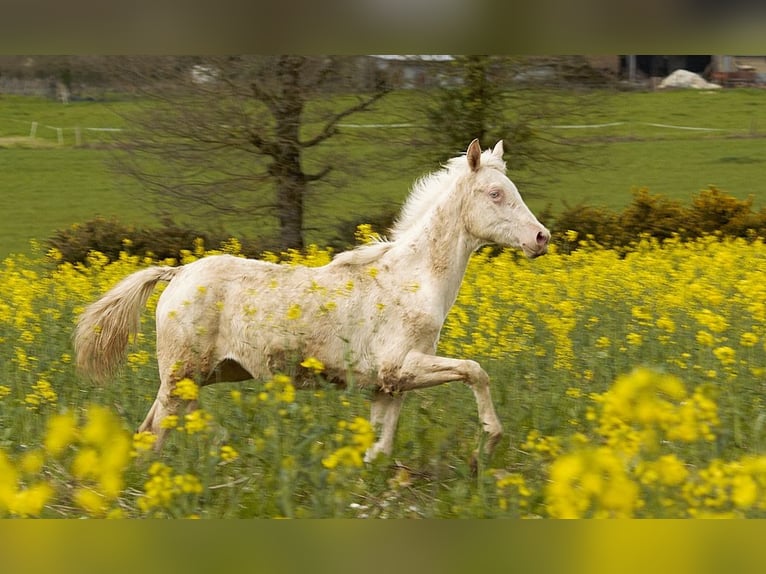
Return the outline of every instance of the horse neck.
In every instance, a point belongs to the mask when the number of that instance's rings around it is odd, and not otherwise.
[[[469,234],[464,226],[461,211],[461,202],[448,197],[425,215],[419,224],[402,235],[396,242],[406,245],[410,260],[404,263],[427,279],[434,302],[439,301],[445,318],[457,297],[471,254],[480,246],[480,242]]]

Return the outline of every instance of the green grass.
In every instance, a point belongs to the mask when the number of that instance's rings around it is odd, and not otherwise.
[[[511,172],[532,210],[539,211],[551,204],[554,213],[567,204],[588,203],[619,209],[630,201],[632,188],[643,187],[685,202],[698,190],[713,184],[739,198],[753,197],[757,208],[766,200],[766,183],[762,176],[766,158],[766,110],[763,90],[734,89],[715,92],[595,92],[584,95],[560,94],[566,112],[535,122],[540,135],[565,135],[576,147],[573,157],[578,163]],[[54,230],[95,217],[116,215],[127,223],[157,224],[148,204],[133,181],[118,177],[107,168],[113,134],[80,130],[82,147],[75,147],[75,128],[126,128],[124,115],[136,107],[131,101],[77,102],[66,105],[34,97],[0,97],[0,186],[3,208],[0,212],[0,256],[27,251],[30,239],[46,240]],[[429,154],[428,135],[422,128],[343,129],[340,137],[322,153],[342,153],[349,169],[333,174],[332,182],[311,198],[307,216],[308,240],[322,244],[330,239],[339,218],[362,218],[401,203],[415,178],[438,167],[438,159]],[[401,91],[382,101],[376,110],[352,119],[348,123],[424,123],[418,110],[423,94]],[[626,121],[618,127],[558,130],[550,125],[594,124]],[[716,128],[722,131],[705,132],[656,127],[647,123]],[[264,227],[239,223],[228,230],[243,235],[259,233]],[[31,122],[39,122],[35,139],[29,138]],[[59,145],[57,131],[44,126],[62,127],[63,144]],[[313,160],[319,166],[325,156],[319,153]]]
[[[756,207],[763,206],[766,201],[766,181],[758,176],[766,167],[766,146],[763,138],[728,138],[714,139],[708,137],[697,139],[664,139],[641,141],[618,141],[607,144],[590,144],[584,156],[584,160],[593,162],[592,166],[560,171],[529,184],[526,195],[528,203],[533,210],[551,202],[554,212],[559,210],[563,202],[573,205],[582,203],[620,209],[630,202],[633,188],[648,187],[652,192],[688,203],[692,195],[707,187],[714,185],[741,199],[752,196]]]

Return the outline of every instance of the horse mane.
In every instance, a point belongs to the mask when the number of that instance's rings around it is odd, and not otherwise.
[[[339,265],[365,265],[376,261],[393,246],[393,242],[400,238],[409,230],[422,221],[426,214],[437,204],[444,202],[449,196],[449,192],[461,178],[469,174],[469,168],[464,153],[447,161],[440,170],[425,175],[416,180],[390,232],[391,240],[381,239],[372,242],[338,254],[332,260]],[[504,161],[493,154],[491,150],[485,150],[481,157],[480,168],[497,169],[505,173],[506,166]]]
[[[443,202],[448,195],[448,191],[453,187],[456,182],[469,173],[469,168],[464,153],[447,161],[440,170],[423,176],[416,181],[401,210],[400,214],[391,230],[391,237],[395,240],[421,221],[425,215],[435,205]],[[505,173],[505,162],[493,154],[491,150],[485,150],[481,156],[480,168],[485,167],[497,169]]]
[[[377,260],[393,246],[393,243],[385,240],[380,240],[359,246],[347,251],[339,253],[333,258],[333,263],[340,265],[367,265]]]

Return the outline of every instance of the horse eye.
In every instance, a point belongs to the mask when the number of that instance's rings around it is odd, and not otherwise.
[[[497,200],[502,197],[502,192],[498,190],[491,190],[489,193],[490,198],[494,200]]]

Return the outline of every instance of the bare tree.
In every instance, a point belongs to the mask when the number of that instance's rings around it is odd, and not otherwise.
[[[199,217],[243,216],[267,226],[276,219],[279,248],[303,248],[306,199],[340,162],[340,152],[314,153],[336,134],[340,123],[351,115],[369,110],[388,90],[385,81],[369,80],[359,72],[359,60],[354,58],[290,56],[252,57],[184,58],[154,58],[155,67],[147,67],[145,59],[125,67],[124,72],[142,96],[140,108],[130,117],[128,137],[116,164],[119,170],[136,178],[162,208],[177,215],[180,210]]]

